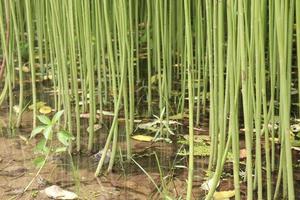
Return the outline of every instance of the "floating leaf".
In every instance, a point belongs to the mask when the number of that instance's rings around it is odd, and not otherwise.
[[[203,143],[195,143],[194,150],[194,156],[201,156],[205,157],[206,156],[210,156],[211,154],[210,146],[205,144],[205,143],[201,142]],[[184,149],[182,150],[180,150],[177,154],[181,156],[185,156],[189,155],[189,152]],[[231,152],[228,152],[227,157],[229,160],[233,157]],[[178,143],[187,144],[188,144],[188,141],[184,140],[182,141],[178,141]]]
[[[131,137],[134,139],[140,141],[149,142],[153,140],[153,137],[151,136],[140,135],[136,135]]]
[[[201,145],[198,145],[194,147],[194,155],[197,156],[210,156],[211,152],[210,147],[208,145],[204,144],[202,146],[202,142]]]
[[[36,108],[39,109],[44,106],[46,105],[46,103],[41,101],[36,103]],[[30,105],[28,108],[31,110],[35,109],[34,108],[34,104]]]
[[[210,139],[208,135],[194,135],[194,142],[199,143],[203,143],[205,141],[209,141]],[[187,134],[183,136],[188,142],[189,139],[189,135]]]
[[[41,114],[48,114],[52,112],[52,108],[48,106],[44,106],[40,108],[39,111]]]
[[[230,191],[225,191],[215,192],[213,196],[214,200],[226,200],[230,198],[235,196],[235,191],[233,190],[228,190]]]

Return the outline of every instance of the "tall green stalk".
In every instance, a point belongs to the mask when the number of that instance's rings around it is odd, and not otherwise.
[[[37,101],[36,80],[35,70],[34,51],[34,33],[31,14],[32,12],[30,2],[32,1],[26,0],[25,1],[26,14],[27,28],[28,35],[29,53],[29,60],[31,71],[31,76],[32,94],[32,99],[34,107],[33,108],[33,128],[35,128],[37,124],[36,125],[37,107],[36,105]]]

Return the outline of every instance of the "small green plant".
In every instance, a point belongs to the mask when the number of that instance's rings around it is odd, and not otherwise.
[[[57,126],[60,119],[64,111],[63,110],[58,112],[54,115],[52,119],[50,119],[45,115],[38,115],[37,117],[42,124],[41,126],[37,126],[31,133],[31,137],[29,138],[33,138],[39,134],[43,133],[43,138],[39,141],[35,148],[35,152],[40,154],[42,155],[38,157],[34,160],[34,164],[37,166],[35,167],[40,167],[44,165],[47,159],[51,153],[57,153],[66,152],[68,148],[68,147],[71,143],[71,141],[75,139],[72,134],[64,130],[60,130]],[[55,134],[57,139],[60,143],[57,145],[53,146],[53,138],[54,132]]]
[[[38,126],[32,130],[30,138],[31,139],[35,137],[40,134],[44,135],[43,136],[37,144],[34,151],[39,154],[40,154],[34,161],[35,166],[39,169],[35,176],[31,181],[25,188],[23,192],[24,193],[28,189],[35,179],[39,174],[43,167],[44,167],[47,160],[51,154],[58,153],[67,152],[68,148],[71,143],[71,141],[75,139],[72,134],[66,131],[59,128],[58,123],[64,111],[63,110],[56,112],[52,119],[44,115],[39,115],[37,116],[38,120],[43,124],[39,126]],[[55,133],[56,137],[59,142],[59,144],[52,145],[54,144],[53,142],[55,138],[53,136]]]

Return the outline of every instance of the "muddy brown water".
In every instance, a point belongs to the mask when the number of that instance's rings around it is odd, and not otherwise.
[[[154,185],[143,171],[134,163],[125,161],[125,151],[126,147],[123,124],[120,122],[120,142],[115,165],[111,173],[94,178],[94,174],[97,164],[91,157],[91,155],[83,152],[74,154],[72,158],[76,169],[75,173],[78,179],[74,180],[74,172],[71,167],[70,159],[67,155],[63,155],[51,158],[47,163],[39,175],[35,180],[27,192],[20,196],[22,192],[38,171],[33,164],[33,160],[37,156],[32,152],[38,141],[35,139],[25,141],[24,138],[28,138],[32,129],[32,111],[24,111],[21,128],[12,131],[7,129],[8,119],[8,110],[5,106],[1,107],[0,122],[0,200],[13,199],[48,199],[42,192],[46,187],[54,184],[78,194],[81,199],[109,200],[126,199],[133,200],[156,199],[162,199]],[[181,145],[176,143],[176,138],[173,138],[173,143],[160,142],[152,143],[132,140],[132,148],[134,156],[134,160],[148,173],[160,188],[162,185],[161,178],[154,152],[157,154],[165,183],[165,187],[168,191],[169,195],[175,199],[185,199],[186,189],[187,169],[174,167],[177,166],[187,166],[187,157],[175,156]],[[203,157],[195,156],[193,195],[194,199],[204,199],[206,192],[201,189],[201,185],[205,180],[208,163],[208,157]],[[232,190],[234,188],[232,174],[232,163],[226,163],[218,191]],[[103,148],[111,121],[107,118],[105,124],[96,134],[94,153]],[[300,169],[298,165],[294,171],[296,196],[300,200]],[[87,135],[86,129],[88,124],[86,119],[82,119],[82,135]],[[245,183],[241,183],[241,193],[243,200],[246,196],[246,187]],[[181,135],[188,133],[187,129],[179,128],[175,133]],[[82,149],[86,149],[87,137],[82,137]],[[294,158],[295,164],[300,158],[299,152],[294,152]],[[244,145],[243,137],[241,137],[241,149]],[[195,133],[196,134],[208,134],[207,132]],[[41,97],[41,100],[48,99]]]
[[[126,143],[122,141],[125,137],[121,132],[119,148],[123,154],[121,162],[121,156],[117,156],[114,169],[111,173],[94,178],[94,174],[97,164],[88,153],[74,154],[72,158],[76,168],[75,172],[80,179],[75,181],[72,170],[69,157],[62,155],[49,160],[28,191],[21,196],[22,191],[32,179],[38,171],[33,164],[33,160],[37,156],[32,152],[38,141],[36,139],[24,140],[24,138],[29,138],[31,130],[31,120],[32,114],[29,110],[23,114],[22,127],[13,131],[7,129],[8,119],[7,112],[1,112],[0,117],[1,124],[0,137],[0,199],[48,199],[41,191],[48,186],[55,184],[67,190],[73,191],[79,195],[80,199],[159,199],[161,198],[154,185],[143,171],[134,162],[125,162],[125,153]],[[154,153],[156,153],[159,159],[159,163],[166,181],[166,187],[170,195],[175,198],[185,197],[187,169],[174,168],[174,165],[187,165],[187,161],[185,157],[175,157],[178,147],[176,143],[170,144],[163,142],[149,143],[132,140],[132,147],[135,161],[151,176],[158,186],[161,186],[161,179],[157,162]],[[204,180],[207,163],[207,158],[196,159],[194,187],[194,197],[205,196],[205,192],[200,189],[200,185]],[[104,128],[96,132],[99,133],[94,152],[103,146],[108,130]],[[82,149],[86,148],[84,139]],[[81,129],[86,131],[86,126]],[[8,111],[4,107],[3,111]]]

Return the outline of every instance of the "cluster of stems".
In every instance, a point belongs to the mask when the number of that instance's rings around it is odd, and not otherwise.
[[[83,121],[80,117],[80,113],[89,113],[89,126],[87,150],[92,152],[97,136],[92,127],[98,123],[103,123],[103,110],[111,108],[114,113],[111,126],[103,149],[104,154],[111,148],[112,154],[107,171],[112,171],[119,142],[119,116],[125,117],[126,145],[126,156],[129,161],[132,155],[131,144],[131,136],[134,131],[134,119],[144,114],[150,117],[154,114],[162,116],[168,124],[170,115],[180,114],[189,118],[189,168],[187,190],[187,199],[192,199],[194,160],[194,127],[206,126],[203,119],[209,117],[210,154],[208,170],[212,172],[212,185],[205,199],[212,199],[222,174],[228,151],[233,153],[233,175],[236,200],[241,198],[240,186],[243,181],[247,184],[246,199],[265,199],[282,198],[295,199],[290,134],[291,103],[296,103],[300,114],[300,1],[290,0],[281,1],[271,0],[133,0],[50,0],[1,0],[0,5],[0,85],[1,89],[0,100],[1,105],[8,99],[9,111],[9,129],[22,126],[22,114],[30,98],[34,106],[43,98],[43,87],[53,87],[53,109],[58,110],[64,109],[64,126],[76,135],[75,151],[81,151],[84,134],[81,128]],[[240,178],[240,137],[245,138],[246,160],[246,174],[244,178]],[[94,176],[98,176],[103,171],[104,155],[99,162]],[[276,160],[276,150],[275,137],[280,139],[280,159]],[[37,105],[33,107],[33,127],[36,127]],[[295,98],[291,92],[293,83],[299,92]],[[13,106],[18,103],[19,111],[14,119]],[[274,126],[279,115],[279,130]],[[18,86],[17,98],[13,91]],[[27,75],[24,68],[31,70]],[[295,71],[295,79],[291,77]]]

